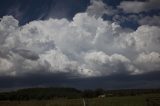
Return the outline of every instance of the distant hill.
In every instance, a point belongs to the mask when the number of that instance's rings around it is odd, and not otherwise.
[[[114,90],[106,90],[106,91],[102,89],[90,90],[83,90],[83,91],[73,88],[29,88],[25,89],[22,89],[15,91],[8,92],[4,92],[0,93],[0,100],[46,100],[58,98],[72,99],[81,98],[91,98],[98,97],[100,95],[104,94],[107,96],[105,97],[114,96],[129,96],[145,94],[154,93],[160,93],[160,89],[132,89]]]

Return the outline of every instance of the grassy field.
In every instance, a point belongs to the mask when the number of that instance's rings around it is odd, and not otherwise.
[[[85,99],[86,103],[86,106],[147,106],[146,98],[153,97],[160,97],[160,94],[147,94],[149,95],[133,96],[116,97],[99,98],[87,99]],[[83,99],[54,99],[52,100],[33,101],[2,101],[0,102],[0,106],[83,106]]]

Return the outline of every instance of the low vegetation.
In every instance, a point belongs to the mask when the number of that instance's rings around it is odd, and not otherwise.
[[[86,105],[87,106],[147,106],[146,98],[154,96],[154,97],[156,96],[160,96],[160,94],[144,94],[146,95],[132,96],[115,97],[99,98],[89,98],[85,99]],[[83,106],[83,100],[81,99],[54,99],[50,100],[37,100],[21,101],[0,101],[0,106]],[[147,105],[150,106],[154,106],[152,105]],[[158,105],[153,105],[156,106],[160,106]],[[160,101],[159,102],[160,104]]]
[[[159,98],[159,99],[155,99],[151,102],[156,102],[154,103],[158,104],[160,103],[160,91],[159,89],[155,89],[127,90],[111,90],[105,91],[102,89],[90,90],[86,90],[82,91],[72,88],[31,88],[29,89],[24,89],[16,91],[1,93],[0,94],[0,106],[83,106],[83,98],[84,98],[86,106],[151,106],[148,100],[150,98],[154,97]],[[99,99],[99,96],[97,96],[102,94],[107,96]],[[160,105],[153,105],[156,106],[160,106]]]

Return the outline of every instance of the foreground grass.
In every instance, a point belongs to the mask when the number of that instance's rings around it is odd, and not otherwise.
[[[63,99],[60,99],[56,100],[49,100],[35,101],[6,101],[0,102],[0,106],[83,106],[83,105],[80,99],[78,99],[72,100],[74,99],[70,100]]]
[[[150,97],[154,97],[159,96],[160,98],[160,94],[149,94],[147,95],[132,96],[116,97],[99,98],[87,99],[85,99],[86,103],[86,106],[144,106],[148,105],[146,103],[146,98]],[[30,101],[2,101],[0,102],[0,106],[83,106],[83,102],[82,99],[52,99],[54,100],[50,100],[34,101],[36,100]]]

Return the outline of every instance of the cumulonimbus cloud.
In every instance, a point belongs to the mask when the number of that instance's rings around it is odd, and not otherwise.
[[[159,70],[158,64],[160,65],[159,57],[160,51],[159,47],[160,45],[160,35],[159,37],[160,29],[158,26],[154,26],[142,25],[135,31],[122,28],[121,26],[113,22],[107,21],[100,17],[96,17],[87,12],[83,13],[78,13],[74,16],[73,21],[69,21],[66,19],[55,19],[51,18],[47,20],[33,21],[25,25],[21,26],[18,25],[18,20],[11,16],[5,16],[1,19],[0,26],[0,75],[12,75],[17,76],[29,73],[60,73],[62,72],[80,76],[81,77],[110,75],[116,73],[124,73],[135,74],[144,73],[152,71]],[[147,71],[145,67],[149,67]]]

